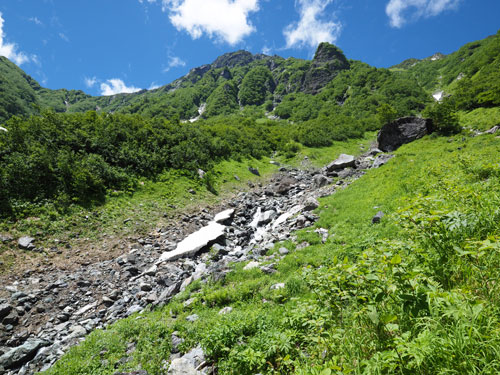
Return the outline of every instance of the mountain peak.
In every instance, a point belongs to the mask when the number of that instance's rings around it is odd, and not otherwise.
[[[323,42],[319,44],[314,57],[313,60],[314,63],[328,63],[334,61],[338,62],[337,64],[339,69],[345,69],[349,67],[349,63],[342,50],[334,45],[327,42]]]
[[[220,56],[212,63],[212,67],[217,69],[225,67],[232,68],[239,66],[247,65],[254,61],[256,58],[253,54],[247,51],[243,50],[227,53]]]

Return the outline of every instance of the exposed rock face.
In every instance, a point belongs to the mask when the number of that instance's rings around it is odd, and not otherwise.
[[[327,42],[322,42],[324,43],[320,43],[315,53],[313,61],[315,63],[325,63],[330,64],[332,68],[340,70],[343,69],[349,69],[350,65],[347,59],[341,50],[337,47]]]
[[[242,66],[247,65],[254,61],[256,57],[248,51],[240,50],[238,51],[224,54],[216,59],[212,64],[212,67],[217,69],[226,67],[231,68],[238,66]]]
[[[423,118],[411,117],[404,117],[396,120],[383,126],[378,135],[377,139],[379,149],[385,152],[392,152],[404,144],[409,143],[423,137],[432,132],[432,120]]]
[[[342,70],[349,69],[350,65],[342,51],[332,44],[324,42],[319,45],[316,52],[310,68],[306,74],[303,81],[302,90],[307,93],[316,94],[329,82]]]

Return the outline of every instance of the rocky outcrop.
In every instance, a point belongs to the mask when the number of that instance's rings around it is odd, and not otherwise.
[[[10,369],[21,366],[33,358],[36,354],[39,349],[48,344],[45,341],[38,339],[27,340],[23,345],[13,348],[0,357],[0,370],[3,366],[4,369]]]
[[[305,74],[301,90],[307,93],[316,94],[342,70],[345,70],[351,68],[349,62],[341,50],[337,47],[329,43],[325,42],[319,44],[309,70]]]
[[[220,56],[211,64],[212,68],[218,69],[227,67],[232,68],[239,66],[244,66],[249,64],[257,58],[252,53],[242,50],[238,51],[224,54]]]
[[[423,137],[433,131],[432,120],[430,119],[414,117],[404,117],[396,120],[383,126],[377,137],[378,145],[379,149],[385,152],[390,152],[394,151],[404,144],[406,144]]]

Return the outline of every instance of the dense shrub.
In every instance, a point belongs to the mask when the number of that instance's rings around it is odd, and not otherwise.
[[[446,100],[442,103],[435,103],[426,107],[426,108],[422,114],[426,117],[432,118],[435,131],[443,135],[450,135],[458,133],[461,131],[461,127],[459,123],[459,118],[454,109],[454,107],[450,100]]]

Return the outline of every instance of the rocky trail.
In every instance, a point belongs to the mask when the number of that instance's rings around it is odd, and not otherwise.
[[[204,207],[197,213],[185,217],[175,225],[157,229],[125,247],[122,254],[114,259],[92,263],[70,270],[26,271],[24,275],[8,285],[4,285],[0,305],[0,374],[30,374],[47,369],[71,347],[79,343],[89,333],[151,306],[163,305],[195,280],[207,281],[222,279],[235,262],[249,262],[246,267],[260,267],[265,272],[274,272],[273,266],[260,266],[261,261],[277,261],[288,252],[284,248],[269,257],[265,254],[279,242],[294,238],[294,230],[312,226],[318,217],[311,212],[318,207],[317,198],[330,195],[364,174],[364,170],[378,167],[386,163],[393,155],[381,154],[379,149],[373,149],[356,159],[348,155],[342,155],[323,169],[303,170],[282,167],[266,186],[257,186],[229,200],[215,213]],[[319,235],[328,237],[328,230],[318,228]],[[297,247],[307,247],[306,242]],[[334,184],[331,177],[337,177]]]

